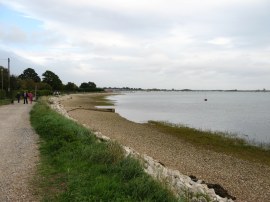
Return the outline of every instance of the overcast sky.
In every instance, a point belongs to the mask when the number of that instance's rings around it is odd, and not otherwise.
[[[34,68],[40,76],[47,70],[51,70],[59,76],[63,83],[72,82],[78,84],[90,81],[94,82],[100,87],[128,87],[180,89],[188,88],[193,89],[270,89],[270,0],[123,0],[0,0],[0,65],[7,66],[7,58],[11,58],[11,72],[17,75],[21,74],[27,67]]]

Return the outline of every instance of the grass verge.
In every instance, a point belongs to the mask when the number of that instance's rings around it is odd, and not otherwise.
[[[32,125],[40,137],[40,150],[41,160],[39,168],[40,175],[39,180],[40,193],[43,201],[163,201],[177,201],[170,191],[143,172],[142,167],[138,161],[129,157],[125,158],[122,149],[118,144],[111,142],[99,142],[89,130],[72,121],[65,118],[53,111],[45,103],[37,103],[31,112],[31,121]]]
[[[95,106],[112,106],[114,105],[114,101],[110,99],[106,98],[110,95],[116,95],[114,94],[109,94],[109,95],[105,93],[98,95],[93,98],[94,101],[91,103]]]
[[[157,129],[162,132],[167,134],[176,136],[181,139],[194,145],[205,149],[223,153],[242,159],[263,164],[270,166],[270,149],[268,145],[266,148],[251,145],[246,141],[242,139],[234,137],[230,137],[230,134],[220,132],[204,131],[199,130],[180,125],[164,122],[149,121],[148,125]]]
[[[9,99],[0,99],[0,107],[2,105],[6,105],[11,103],[11,100]]]

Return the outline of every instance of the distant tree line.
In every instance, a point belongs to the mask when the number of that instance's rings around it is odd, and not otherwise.
[[[84,82],[78,87],[74,82],[68,82],[67,84],[63,84],[61,80],[58,75],[53,72],[49,70],[45,71],[42,75],[42,80],[39,76],[34,69],[30,68],[25,69],[22,74],[18,76],[12,75],[8,76],[8,69],[0,66],[0,99],[7,96],[11,97],[13,95],[18,91],[22,91],[26,90],[29,91],[33,91],[37,90],[39,95],[48,95],[53,94],[54,91],[65,92],[92,92],[103,91],[103,88],[97,88],[95,82]],[[11,90],[9,93],[9,85]],[[9,80],[10,77],[10,82]]]

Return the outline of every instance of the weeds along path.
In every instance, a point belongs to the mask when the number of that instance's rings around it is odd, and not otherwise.
[[[35,133],[30,124],[29,113],[32,107],[31,104],[16,103],[11,105],[0,106],[0,202],[17,201],[38,201],[34,195],[34,192],[32,188],[31,181],[35,172],[39,154],[37,145],[38,137]]]
[[[210,183],[219,184],[229,191],[230,194],[236,197],[236,201],[269,201],[270,195],[270,167],[250,162],[245,161],[219,153],[211,151],[206,148],[202,149],[197,148],[175,137],[160,132],[146,125],[134,123],[127,120],[114,113],[102,112],[79,109],[78,110],[70,111],[69,115],[83,124],[87,125],[94,130],[99,131],[103,134],[117,141],[123,145],[130,147],[142,154],[146,154],[161,162],[170,168],[175,169],[186,175],[193,175],[200,179]],[[67,110],[76,107],[89,107],[89,98],[86,96],[72,95],[72,99],[61,102]]]

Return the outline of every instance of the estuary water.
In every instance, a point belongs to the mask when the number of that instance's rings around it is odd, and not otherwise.
[[[216,92],[210,91],[204,92],[200,91],[182,92],[175,91],[165,92],[146,92],[142,91],[132,93],[128,92],[108,97],[115,102],[115,110],[123,117],[135,122],[142,123],[149,121],[147,120],[166,121],[173,123],[180,124],[199,129],[206,130],[227,132],[235,134],[242,138],[259,143],[270,143],[270,92]]]

